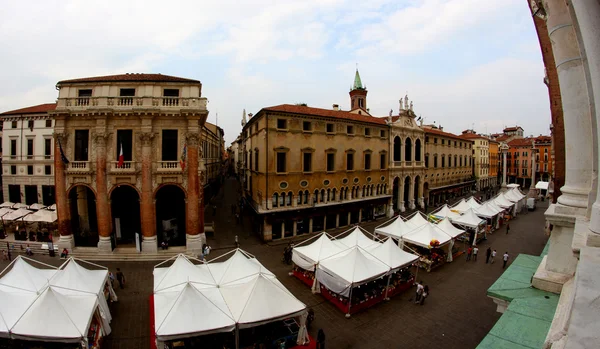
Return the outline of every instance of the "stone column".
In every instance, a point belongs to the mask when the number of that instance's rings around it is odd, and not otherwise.
[[[536,182],[535,184],[536,156],[536,149],[534,144],[533,143],[531,162],[532,160],[531,169],[532,170],[531,177],[531,184],[529,190],[528,197],[533,198],[537,197],[537,193],[535,188]]]
[[[336,220],[335,227],[338,228],[339,226],[339,214],[336,214]]]
[[[359,223],[363,222],[362,221],[362,209],[359,209],[358,222]]]
[[[503,190],[506,190],[507,186],[507,151],[506,149],[502,149],[503,163],[502,182],[502,186]]]
[[[309,220],[309,233],[312,233],[313,231],[313,220],[311,217]]]
[[[158,251],[157,247],[156,224],[156,218],[154,214],[154,207],[152,179],[152,156],[153,152],[152,145],[154,133],[142,133],[138,136],[142,146],[141,166],[142,188],[140,204],[141,223],[141,227],[143,239],[142,244],[142,253],[155,253]]]
[[[71,225],[69,207],[67,203],[67,188],[65,174],[65,165],[61,159],[60,145],[66,147],[67,139],[67,135],[64,133],[54,133],[54,157],[56,202],[58,219],[58,228],[60,236],[58,243],[59,252],[66,248],[71,252],[74,246],[74,242],[71,230]]]
[[[398,208],[401,212],[405,212],[404,201],[404,180],[401,180],[399,179],[398,187],[397,188],[398,194],[397,199],[398,197],[397,206],[397,210]]]
[[[266,241],[272,241],[272,226],[268,221],[266,217],[264,218],[263,229],[263,240]]]
[[[199,192],[200,192],[199,183],[198,167],[199,163],[198,158],[198,145],[200,138],[200,134],[193,132],[188,132],[186,136],[187,152],[187,176],[188,186],[187,190],[186,225],[186,241],[187,251],[191,252],[195,254],[199,254],[205,241],[203,227],[200,226],[201,222],[199,214],[201,204]]]
[[[583,62],[577,38],[568,7],[564,0],[544,0],[546,12],[548,14],[547,25],[559,79],[563,109],[565,136],[567,145],[565,149],[566,171],[565,185],[561,189],[562,194],[558,199],[558,203],[566,206],[586,210],[588,203],[588,195],[591,188],[592,170],[592,148],[589,142],[592,137],[591,113]],[[593,53],[588,52],[588,58],[593,57]],[[580,5],[580,9],[588,6],[587,1],[585,6]],[[597,24],[597,18],[590,19]],[[591,38],[592,41],[598,38]]]
[[[409,208],[412,210],[416,208],[415,204],[414,191],[415,179],[413,178],[411,178],[409,182],[409,196],[408,194],[409,200]]]
[[[589,97],[595,100],[595,135],[596,141],[593,146],[598,147],[598,142],[600,139],[600,107],[598,103],[600,100],[600,43],[597,38],[600,34],[600,3],[592,1],[572,0],[572,6],[578,22],[579,28],[581,28],[581,39],[585,48],[589,71],[588,81],[591,85],[594,95]],[[597,188],[596,200],[591,209],[590,220],[590,233],[587,234],[586,246],[600,247],[600,184]],[[597,152],[599,158],[596,165],[600,164],[600,152]]]
[[[107,160],[106,157],[107,152],[106,145],[108,134],[99,132],[94,135],[94,139],[96,146],[96,207],[99,238],[98,247],[99,252],[112,252],[111,236],[110,207],[108,200],[107,186],[106,167]]]
[[[293,222],[293,236],[296,236],[297,234],[297,222],[295,219]]]
[[[390,198],[387,205],[387,217],[389,218],[393,217],[394,213],[393,204],[393,198]]]

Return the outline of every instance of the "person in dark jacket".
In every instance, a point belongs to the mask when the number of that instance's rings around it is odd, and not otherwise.
[[[319,329],[317,337],[317,344],[316,349],[325,349],[325,335],[323,330],[321,329]]]

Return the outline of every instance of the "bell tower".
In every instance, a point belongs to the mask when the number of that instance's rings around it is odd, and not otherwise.
[[[358,68],[355,74],[354,83],[349,93],[351,101],[350,111],[358,110],[360,115],[360,110],[368,114],[367,103],[367,92],[366,85],[363,87],[359,73]]]

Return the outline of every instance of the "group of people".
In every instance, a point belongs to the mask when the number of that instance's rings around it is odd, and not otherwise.
[[[479,250],[477,246],[472,247],[470,246],[467,250],[466,262],[467,261],[471,261],[469,260],[477,261],[478,252]],[[492,250],[489,246],[486,251],[486,264],[493,264],[497,255],[497,253],[496,249]],[[503,256],[503,269],[505,268],[508,261],[510,257],[507,250]]]

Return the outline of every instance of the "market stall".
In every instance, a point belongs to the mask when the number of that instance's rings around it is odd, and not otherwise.
[[[436,210],[431,213],[430,216],[434,216],[438,220],[446,218],[452,219],[460,217],[460,212],[451,208],[446,204],[445,204]]]
[[[306,306],[296,298],[253,256],[239,249],[237,249],[205,263],[181,254],[156,266],[154,270],[153,316],[154,334],[158,347],[162,348],[162,343],[176,343],[182,347],[198,347],[197,343],[209,343],[216,339],[222,341],[221,345],[231,340],[234,348],[262,343],[263,338],[257,338],[252,331],[244,330],[252,328],[259,331],[275,326],[279,329],[292,322],[298,323],[296,335],[284,337],[283,341],[288,345],[292,342],[304,345],[308,340],[305,320]],[[244,343],[252,340],[254,344]],[[169,266],[164,266],[169,262],[173,263]]]
[[[437,267],[445,263],[448,259],[448,255],[451,254],[451,244],[452,238],[434,223],[426,223],[413,231],[403,236],[402,239],[406,248],[410,248],[420,255],[418,267],[425,268],[428,272]]]
[[[341,245],[337,242],[333,242],[328,234],[324,232],[295,246],[292,251],[292,261],[294,266],[292,271],[293,275],[312,288],[315,280],[315,269],[320,260],[327,258],[342,251],[348,247]]]
[[[111,315],[103,292],[108,284],[108,271],[102,267],[95,265],[93,270],[82,267],[75,259],[70,258],[58,269],[19,255],[2,273],[0,280],[0,311],[3,321],[0,326],[0,336],[8,340],[22,340],[34,342],[52,342],[73,343],[74,347],[91,348],[100,348],[103,337],[111,333],[110,325]]]
[[[495,230],[498,220],[498,216],[501,211],[499,211],[489,205],[490,204],[485,203],[478,208],[479,209],[474,209],[474,211],[478,217],[482,218],[486,220],[486,224],[484,229],[486,230],[486,234],[491,233]]]
[[[485,220],[478,217],[475,211],[471,208],[464,213],[461,217],[452,220],[452,224],[453,223],[466,228],[469,234],[468,241],[470,244],[475,245],[481,240],[486,238],[485,233]]]
[[[381,241],[369,232],[358,226],[354,228],[335,236],[333,242],[335,244],[340,244],[344,246],[349,247],[359,246],[363,248],[368,249],[378,245]]]
[[[471,208],[476,209],[480,208],[483,205],[473,196],[466,200],[466,202]]]
[[[501,217],[501,224],[511,219],[512,219],[512,213],[514,210],[515,204],[509,200],[505,198],[503,194],[499,194],[494,198],[492,200],[495,205],[505,210],[502,216]]]
[[[401,237],[405,234],[413,230],[412,225],[407,224],[402,216],[398,215],[390,220],[376,227],[374,231],[376,235],[390,237],[396,240],[400,246],[402,242]]]
[[[447,261],[452,262],[454,258],[455,258],[462,254],[463,251],[460,250],[456,241],[459,240],[462,235],[467,232],[463,229],[458,228],[452,224],[450,218],[445,218],[437,222],[437,226],[452,238],[451,244],[448,250],[452,253],[448,253]]]
[[[458,212],[462,214],[463,213],[472,208],[471,205],[470,206],[467,202],[464,198],[460,200],[451,207],[452,209],[453,210]]]
[[[406,222],[408,226],[412,229],[415,229],[420,227],[428,223],[429,223],[428,217],[419,211],[417,211],[411,215],[407,217]]]

